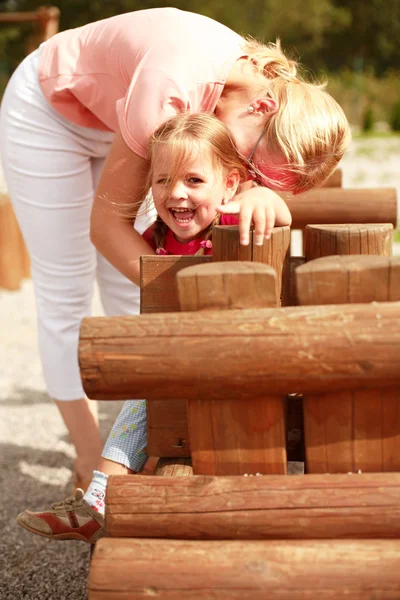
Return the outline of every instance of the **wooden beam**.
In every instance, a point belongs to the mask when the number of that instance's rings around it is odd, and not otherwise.
[[[241,600],[248,598],[254,600],[341,600],[346,597],[356,600],[394,600],[400,596],[400,571],[399,566],[400,540],[310,540],[280,541],[204,541],[123,539],[103,538],[96,544],[92,559],[88,587],[90,600],[146,600],[152,596],[160,600]]]
[[[287,203],[292,215],[292,229],[301,229],[310,224],[383,223],[390,223],[397,227],[397,193],[395,188],[354,189],[324,188],[315,189],[296,195],[285,193],[280,194]]]
[[[152,476],[144,478],[128,476],[110,476],[107,488],[106,531],[113,537],[167,538],[178,539],[289,539],[358,538],[400,538],[400,473],[389,474],[315,475],[232,477],[207,477],[196,475],[182,479]]]
[[[387,303],[267,309],[158,314],[127,317],[94,317],[83,319],[80,333],[79,358],[83,385],[90,399],[142,398],[144,389],[147,399],[195,398],[200,395],[218,399],[232,393],[238,398],[249,398],[272,393],[313,392],[380,387],[395,387],[400,385],[399,353],[400,335],[399,327],[400,307],[397,303]]]

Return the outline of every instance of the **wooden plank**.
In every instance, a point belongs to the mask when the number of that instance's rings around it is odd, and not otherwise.
[[[331,540],[203,541],[103,538],[96,544],[92,560],[88,585],[90,600],[140,600],[144,600],[152,596],[162,599],[206,600],[242,600],[247,597],[256,600],[316,600],[337,600],[347,597],[353,600],[396,600],[400,594],[400,571],[398,567],[400,550],[400,540]]]
[[[147,314],[157,312],[179,312],[179,303],[175,279],[177,274],[180,270],[189,266],[206,263],[212,260],[210,256],[141,256],[140,261],[141,274],[140,278],[141,300],[141,314]]]
[[[286,473],[287,466],[284,403],[283,396],[270,394],[263,396],[256,394],[245,403],[233,395],[228,394],[218,401],[202,396],[188,400],[188,421],[193,467],[195,474],[220,475],[240,475],[246,473]],[[277,306],[278,300],[277,279],[275,270],[268,264],[241,262],[220,262],[192,267],[178,273],[177,281],[181,310],[190,311],[254,308],[266,306]]]
[[[183,479],[155,476],[143,478],[124,476],[111,476],[108,483],[106,521],[108,533],[114,537],[168,538],[177,539],[280,539],[373,538],[400,538],[400,473],[382,474],[355,475],[287,475],[254,477],[208,477],[196,475]]]

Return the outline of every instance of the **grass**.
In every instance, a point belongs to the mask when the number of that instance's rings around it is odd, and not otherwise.
[[[393,237],[393,241],[396,242],[400,243],[400,231],[395,231]]]

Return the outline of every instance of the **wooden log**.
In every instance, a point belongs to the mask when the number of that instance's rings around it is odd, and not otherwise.
[[[392,240],[393,226],[389,223],[383,224],[343,225],[308,225],[305,229],[305,254],[306,262],[320,257],[332,255],[378,255],[391,256],[392,252]]]
[[[170,477],[193,476],[193,470],[190,458],[160,458],[155,473],[156,476],[161,477]],[[125,478],[125,484],[128,482]]]
[[[218,310],[227,310],[274,307],[278,307],[279,301],[278,294],[277,275],[275,269],[267,264],[247,262],[235,262],[217,262],[185,268],[177,274],[177,281],[178,295],[181,311]]]
[[[213,232],[213,262],[228,261],[247,261],[264,263],[273,267],[277,273],[278,289],[282,305],[287,305],[290,292],[290,269],[289,265],[290,255],[290,227],[275,227],[272,231],[270,240],[264,240],[263,246],[256,246],[254,239],[254,231],[250,230],[250,242],[248,246],[240,246],[239,230],[237,226],[216,226]]]
[[[289,306],[293,306],[297,305],[296,280],[295,276],[295,272],[297,268],[305,263],[305,257],[299,256],[291,256],[290,259],[290,282],[288,304]]]
[[[395,188],[352,189],[330,188],[323,188],[314,189],[297,195],[285,193],[280,194],[287,204],[292,215],[292,229],[303,229],[310,224],[335,224],[340,223],[344,224],[367,223],[392,223],[396,228],[398,224],[397,209],[397,193]]]
[[[241,475],[245,473],[286,473],[287,468],[284,400],[282,395],[262,395],[256,394],[244,404],[239,397],[229,394],[218,400],[199,395],[195,398],[189,399],[187,407],[193,469],[196,474],[209,475]],[[218,262],[212,264],[190,267],[177,274],[177,281],[181,310],[189,311],[250,308],[277,306],[278,300],[277,278],[275,270],[267,264],[244,262]]]
[[[163,600],[242,600],[246,598],[254,600],[338,600],[347,597],[353,600],[397,600],[400,595],[400,571],[398,567],[400,550],[400,540],[306,540],[284,541],[202,541],[123,539],[103,538],[95,546],[88,584],[89,600],[143,600],[153,597]]]
[[[345,390],[339,393],[335,390],[325,394],[307,394],[303,400],[305,435],[306,468],[309,473],[343,472],[361,470],[370,472],[385,471],[396,471],[400,469],[400,389],[384,390],[380,385],[374,389]],[[392,300],[400,301],[400,258],[391,258],[384,256],[333,256],[312,261],[298,268],[296,272],[299,303],[304,304],[338,304]]]
[[[400,375],[398,349],[400,341],[399,321],[400,309],[399,303],[387,303],[267,309],[158,314],[124,317],[92,317],[83,319],[80,332],[79,358],[83,385],[89,397],[95,399],[142,398],[145,389],[147,399],[194,398],[198,397],[221,398],[233,393],[238,399],[277,393],[340,391],[376,387],[386,388],[400,386]]]
[[[299,266],[295,272],[297,293],[299,304],[303,306],[308,305],[340,304],[368,302],[400,301],[400,257],[357,255],[350,255],[346,256],[329,256],[320,258]]]
[[[328,178],[323,184],[321,187],[336,188],[341,188],[343,183],[343,174],[342,169],[338,168],[328,177]]]
[[[167,477],[150,477],[113,476],[109,478],[107,490],[106,523],[107,532],[114,537],[166,538],[179,539],[311,539],[342,538],[400,538],[400,473],[389,474],[315,475],[232,477],[210,477],[195,475],[184,480]]]
[[[0,195],[0,288],[4,288],[10,290],[16,290],[20,288],[22,280],[30,275],[29,258],[25,244],[11,204],[7,195]]]

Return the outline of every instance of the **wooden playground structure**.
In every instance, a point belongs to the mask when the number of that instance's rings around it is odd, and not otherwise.
[[[240,247],[237,227],[217,227],[213,234],[213,257],[154,256],[141,258],[141,316],[86,318],[81,327],[79,356],[82,380],[90,399],[147,398],[149,460],[145,476],[110,476],[107,495],[106,529],[110,537],[102,538],[95,546],[89,574],[89,600],[183,599],[232,600],[247,598],[254,600],[391,599],[400,598],[400,303],[400,259],[391,256],[393,226],[397,223],[396,190],[350,190],[335,187],[316,190],[289,200],[294,228],[304,229],[304,257],[289,257],[290,228],[278,226],[263,246]],[[303,432],[305,474],[288,474],[288,427],[294,416]]]
[[[22,280],[30,276],[30,263],[28,253],[8,195],[0,192],[0,288],[15,290],[19,288]],[[26,43],[26,54],[32,51],[43,42],[49,39],[59,31],[60,10],[53,6],[42,6],[35,11],[17,12],[0,12],[0,24],[7,25],[29,23],[33,24],[33,31]]]

